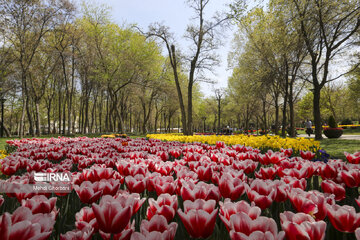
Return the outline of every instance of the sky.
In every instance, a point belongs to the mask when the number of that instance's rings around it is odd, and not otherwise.
[[[190,43],[183,38],[187,25],[192,22],[191,18],[194,17],[194,12],[188,6],[184,0],[101,0],[97,0],[95,4],[104,4],[110,7],[110,11],[113,21],[119,25],[128,24],[138,24],[139,27],[145,31],[151,23],[158,22],[162,23],[169,27],[170,31],[174,33],[176,41],[180,46],[181,49],[187,49]],[[231,49],[231,43],[234,36],[235,27],[224,32],[222,32],[222,45],[216,53],[219,54],[221,62],[219,66],[214,68],[214,74],[210,73],[206,74],[209,79],[216,82],[216,84],[201,83],[201,90],[205,96],[209,96],[214,95],[214,88],[227,88],[227,80],[232,71],[228,69],[227,57]],[[205,17],[210,17],[217,11],[226,10],[226,4],[231,3],[231,0],[212,0],[205,10]],[[80,2],[80,0],[75,0],[75,2]]]

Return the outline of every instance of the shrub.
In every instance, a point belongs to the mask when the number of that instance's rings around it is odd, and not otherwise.
[[[333,116],[331,115],[328,120],[328,124],[330,128],[337,128],[337,124]]]
[[[341,125],[351,125],[354,123],[349,119],[345,119],[341,121]]]

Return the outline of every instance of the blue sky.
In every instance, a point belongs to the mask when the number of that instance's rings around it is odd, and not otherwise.
[[[183,37],[187,24],[191,22],[191,18],[194,14],[191,8],[190,9],[184,0],[97,0],[95,4],[104,4],[110,7],[111,9],[112,20],[120,25],[125,24],[131,24],[135,23],[144,30],[146,30],[150,23],[158,22],[163,23],[171,28],[169,29],[175,34],[177,42],[182,49],[186,49],[189,44]],[[215,75],[210,73],[206,75],[210,79],[218,83],[214,86],[204,83],[201,84],[201,90],[205,96],[213,95],[214,88],[225,87],[227,86],[227,79],[231,74],[231,70],[227,70],[227,56],[230,50],[232,40],[235,28],[226,32],[222,35],[223,44],[217,52],[220,56],[221,60],[221,65],[215,68]],[[205,14],[206,17],[211,17],[214,12],[226,9],[226,4],[233,2],[230,0],[212,0],[207,7]],[[80,2],[80,0],[75,0],[75,2]]]

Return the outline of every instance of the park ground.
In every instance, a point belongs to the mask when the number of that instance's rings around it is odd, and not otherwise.
[[[353,131],[349,132],[351,133],[346,135],[347,131],[340,139],[327,139],[325,136],[320,142],[320,147],[328,153],[332,159],[345,159],[344,152],[354,153],[355,152],[360,152],[360,132],[356,132],[357,134]],[[6,142],[8,140],[15,139],[17,138],[0,138],[0,150],[5,150]],[[81,136],[94,137],[99,137],[102,135],[94,134],[90,134],[86,135],[74,135],[77,137]],[[58,135],[46,135],[41,138],[58,137]],[[135,136],[130,136],[131,138],[144,137],[146,136],[135,135],[133,135]],[[307,137],[307,135],[301,133],[297,137]],[[315,135],[311,135],[312,139]]]

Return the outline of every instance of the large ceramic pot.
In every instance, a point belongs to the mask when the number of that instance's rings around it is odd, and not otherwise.
[[[328,138],[339,138],[343,133],[343,129],[341,128],[325,128],[323,131],[324,135]]]

